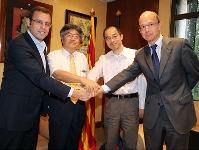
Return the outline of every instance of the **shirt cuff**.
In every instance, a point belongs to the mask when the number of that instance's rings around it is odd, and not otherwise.
[[[71,88],[69,93],[68,96],[69,97],[71,97],[74,91],[74,88]]]
[[[101,86],[104,91],[104,93],[107,93],[111,91],[111,90],[107,85],[103,85]]]
[[[145,105],[144,107],[145,103],[144,102],[139,100],[139,109],[144,109]]]

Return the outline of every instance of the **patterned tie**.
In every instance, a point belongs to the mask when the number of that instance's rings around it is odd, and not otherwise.
[[[152,59],[155,72],[157,82],[159,83],[159,71],[160,65],[157,53],[156,54],[156,49],[157,45],[155,44],[156,45],[152,45],[151,48],[153,50]]]
[[[76,74],[76,68],[74,60],[74,55],[72,54],[70,54],[70,73],[75,74]],[[75,89],[79,88],[78,87],[78,83],[71,83],[70,86]],[[72,97],[70,97],[70,99],[75,105],[77,102],[78,98]]]

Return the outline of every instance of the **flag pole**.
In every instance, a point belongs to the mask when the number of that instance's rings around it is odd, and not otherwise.
[[[87,60],[91,61],[89,63],[89,69],[93,69],[91,68],[94,67],[95,61],[95,29],[94,25],[95,26],[94,22],[95,10],[92,8],[90,12],[91,20],[91,22],[90,29],[91,27],[90,32],[90,40],[87,53],[90,54],[92,54],[90,55],[90,59]],[[92,45],[93,47],[93,48],[91,47]],[[91,56],[92,55],[93,55],[92,58]]]
[[[94,24],[95,26],[94,22],[95,12],[96,11],[92,8],[90,12],[91,20],[92,33],[91,33],[94,37],[91,38],[93,38],[93,42],[95,46],[95,30]],[[92,67],[93,67],[93,66],[92,65]]]
[[[90,15],[94,17],[95,15],[95,10],[92,8],[90,12]]]
[[[86,116],[84,125],[79,143],[79,147],[78,150],[96,150],[95,133],[95,98],[93,97],[91,98],[86,103]],[[94,18],[95,12],[93,8],[92,8],[90,12],[91,17],[90,28],[90,37],[87,52],[87,58],[89,66],[89,70],[90,68],[91,70],[95,63],[95,35]]]
[[[116,25],[119,29],[120,27],[120,19],[121,13],[119,9],[116,13],[117,18],[116,23]]]

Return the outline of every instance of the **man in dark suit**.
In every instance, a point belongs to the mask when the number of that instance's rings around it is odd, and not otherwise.
[[[168,150],[181,149],[182,150],[188,149],[189,134],[190,130],[196,122],[196,117],[191,90],[199,80],[199,62],[196,54],[188,43],[187,40],[178,38],[169,38],[161,36],[161,31],[162,25],[157,14],[151,11],[147,11],[142,13],[139,19],[139,30],[142,36],[148,43],[148,45],[138,50],[133,63],[126,69],[116,76],[100,89],[100,93],[104,90],[106,92],[111,91],[111,93],[115,91],[126,83],[136,78],[139,74],[143,73],[147,81],[147,90],[145,104],[145,110],[143,123],[144,125],[144,130],[146,149],[162,149],[164,141]],[[156,45],[154,51],[150,46]]]
[[[50,77],[49,74],[49,67],[47,61],[45,58],[46,43],[42,40],[48,35],[49,30],[51,26],[51,16],[50,11],[46,9],[41,7],[36,7],[31,10],[29,17],[26,21],[28,27],[28,31],[15,39],[11,41],[10,45],[5,53],[5,57],[3,77],[1,87],[0,112],[0,149],[36,149],[36,145],[37,141],[40,113],[40,109],[42,102],[43,97],[45,97],[45,93],[50,92],[64,100],[68,97],[73,96],[85,101],[90,98],[88,91],[82,90],[75,90]],[[87,87],[91,86],[91,91],[98,85],[93,82],[74,75],[68,75],[70,82],[82,82],[83,86],[86,82]]]

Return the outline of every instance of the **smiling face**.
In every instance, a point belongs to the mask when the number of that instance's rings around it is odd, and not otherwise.
[[[123,47],[122,42],[123,38],[123,34],[120,34],[115,27],[109,27],[109,29],[108,27],[104,33],[104,37],[108,47],[114,52],[118,51],[118,52],[122,51]]]
[[[41,12],[42,11],[35,11],[31,19],[27,18],[26,21],[27,25],[29,30],[36,39],[41,42],[48,34],[50,29],[50,26],[46,26],[46,24],[51,24],[51,18],[49,14]]]
[[[142,36],[148,43],[152,45],[155,44],[155,43],[158,39],[159,38],[161,33],[162,23],[160,22],[159,21],[156,14],[153,12],[147,11],[143,13],[142,13],[139,19],[139,26],[140,26],[139,30]]]
[[[68,29],[70,30],[66,30],[63,35],[62,40],[63,45],[64,49],[65,49],[71,53],[75,51],[76,51],[76,50],[80,43],[81,39],[80,40],[80,35],[78,31],[74,29]]]

